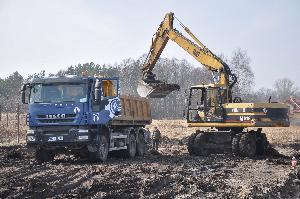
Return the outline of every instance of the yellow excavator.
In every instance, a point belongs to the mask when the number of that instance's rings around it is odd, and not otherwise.
[[[187,102],[186,118],[189,127],[199,127],[199,129],[189,137],[187,145],[188,150],[191,155],[207,155],[213,153],[217,153],[232,152],[237,155],[252,157],[256,155],[264,155],[268,149],[269,145],[266,136],[262,131],[262,127],[288,127],[290,124],[288,114],[288,105],[281,103],[271,102],[269,98],[269,103],[243,103],[241,97],[234,97],[232,89],[237,81],[236,77],[231,71],[230,67],[197,39],[194,34],[175,17],[173,13],[167,13],[154,36],[149,53],[142,67],[142,78],[139,83],[137,91],[142,97],[159,98],[165,97],[173,91],[179,89],[179,85],[175,84],[168,84],[156,79],[156,75],[152,71],[167,43],[170,39],[186,51],[213,74],[214,83],[206,85],[203,84],[191,86]],[[177,19],[184,30],[191,38],[190,40],[173,27],[174,18]],[[246,127],[255,127],[250,130]]]

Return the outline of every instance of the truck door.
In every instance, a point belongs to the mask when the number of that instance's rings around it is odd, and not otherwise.
[[[94,99],[92,105],[92,114],[90,119],[91,123],[98,124],[105,124],[115,117],[119,116],[121,111],[120,94],[119,83],[119,79],[117,78],[96,78],[93,84],[94,89],[93,90],[93,96],[90,98]]]

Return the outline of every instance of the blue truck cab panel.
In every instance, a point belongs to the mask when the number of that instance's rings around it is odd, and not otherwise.
[[[120,96],[119,77],[114,77],[110,78],[94,77],[63,76],[64,77],[36,78],[22,87],[22,99],[23,103],[28,103],[28,114],[27,121],[29,128],[27,132],[27,145],[31,146],[42,145],[64,145],[68,143],[76,145],[85,142],[91,142],[93,130],[109,124],[112,119],[120,115],[121,109]]]

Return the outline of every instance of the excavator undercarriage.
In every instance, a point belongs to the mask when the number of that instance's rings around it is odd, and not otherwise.
[[[202,131],[198,130],[189,137],[187,147],[190,155],[202,156],[206,156],[210,154],[232,153],[236,155],[247,157],[252,157],[258,155],[264,155],[271,150],[265,134],[261,132],[263,130],[260,128],[257,130],[253,130],[246,132],[244,132],[239,128],[228,131],[222,131],[218,130],[214,131]]]

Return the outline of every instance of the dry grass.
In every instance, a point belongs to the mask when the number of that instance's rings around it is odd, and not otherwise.
[[[15,113],[9,113],[8,116],[8,121],[6,113],[2,113],[2,117],[0,123],[0,145],[16,144],[17,142],[17,114]],[[24,114],[20,115],[20,130],[19,139],[20,143],[24,143],[25,142],[26,128],[27,130],[26,121],[26,116],[27,115]]]
[[[163,135],[168,137],[171,138],[181,139],[189,135],[194,132],[198,128],[188,128],[185,120],[153,120],[152,124],[148,126],[152,132],[154,126],[157,126],[160,130],[162,134]],[[270,143],[275,144],[288,144],[300,142],[300,126],[290,126],[292,127],[280,128],[263,128],[263,132],[266,133],[268,139]]]
[[[270,143],[275,144],[286,144],[297,143],[297,141],[300,145],[300,126],[289,126],[291,127],[281,128],[264,128],[263,131],[265,132]]]
[[[181,139],[195,132],[196,128],[187,128],[187,125],[185,120],[153,120],[151,125],[147,126],[148,128],[149,126],[151,133],[156,125],[161,132],[163,136],[166,136],[170,138]]]
[[[152,132],[154,125],[158,127],[163,135],[175,139],[181,139],[188,136],[198,128],[188,128],[185,120],[153,120],[152,124],[148,126]],[[300,126],[292,126],[285,128],[263,128],[263,132],[267,135],[269,142],[273,144],[285,144],[300,143]],[[17,121],[15,113],[10,113],[8,121],[8,127],[6,121],[6,114],[2,114],[2,119],[0,122],[0,145],[14,143],[16,143],[17,139]],[[23,143],[25,142],[25,138],[26,132],[27,127],[25,121],[25,114],[20,116],[20,142]]]

